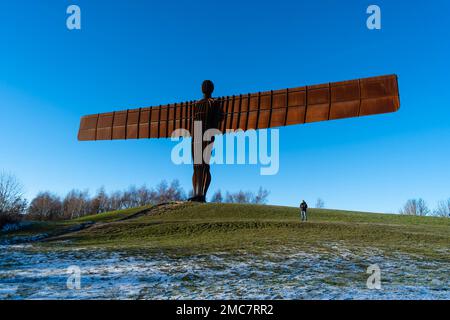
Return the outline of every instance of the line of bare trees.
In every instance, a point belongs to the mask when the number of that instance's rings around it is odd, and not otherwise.
[[[55,220],[72,219],[87,215],[122,209],[131,208],[173,201],[183,201],[191,196],[192,190],[187,196],[177,179],[169,184],[164,180],[154,188],[149,188],[145,186],[138,187],[132,186],[123,191],[106,192],[104,188],[99,189],[94,196],[90,196],[89,191],[71,190],[63,197],[48,191],[38,193],[28,205],[21,185],[13,175],[0,173],[0,226],[23,219],[38,220]],[[223,198],[220,190],[215,193],[210,201],[215,202],[244,203],[266,204],[269,193],[266,189],[260,188],[256,193],[239,191],[235,193],[226,192],[225,198]]]
[[[115,191],[108,194],[103,187],[91,198],[88,191],[72,190],[62,199],[58,195],[48,192],[40,192],[31,202],[27,211],[27,217],[34,220],[49,220],[72,219],[87,215],[100,213],[110,211],[137,207],[161,203],[171,201],[181,201],[186,199],[185,193],[177,180],[169,184],[163,181],[154,188],[149,188],[144,185],[140,187],[131,186],[127,189],[123,191]]]
[[[421,197],[417,199],[409,199],[405,204],[402,209],[399,210],[400,214],[407,215],[422,216],[426,216],[430,215],[442,217],[450,217],[450,198],[444,201],[439,201],[436,209],[430,210],[427,204]]]
[[[260,187],[258,191],[254,193],[250,191],[244,191],[240,190],[240,191],[234,193],[226,192],[225,197],[223,197],[221,190],[217,190],[213,195],[210,202],[219,203],[223,202],[228,203],[238,203],[265,204],[267,203],[267,199],[269,195],[269,191],[261,187]]]
[[[192,195],[187,196],[177,179],[169,184],[164,180],[154,188],[149,188],[145,185],[138,188],[133,186],[123,191],[115,191],[108,194],[103,187],[92,197],[90,197],[88,191],[71,190],[62,200],[58,195],[48,192],[41,192],[32,200],[27,210],[27,217],[33,220],[48,220],[71,219],[77,218],[85,215],[94,214],[116,210],[125,209],[157,204],[172,201],[184,201]],[[268,194],[267,190],[261,188],[255,195],[251,192],[246,192],[244,197],[238,197],[242,194],[242,190],[234,195],[227,192],[227,196],[224,202],[247,203],[266,203]],[[216,197],[213,202],[223,202],[217,200],[217,192],[212,198]]]

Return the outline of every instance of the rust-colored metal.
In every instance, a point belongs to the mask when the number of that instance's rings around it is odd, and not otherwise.
[[[236,95],[213,99],[211,95],[215,86],[207,79],[202,85],[204,98],[195,102],[191,101],[166,105],[82,116],[78,136],[79,141],[102,140],[164,138],[181,135],[172,133],[177,129],[186,129],[194,137],[194,121],[202,121],[203,132],[213,127],[225,133],[229,130],[244,130],[269,128],[386,113],[398,111],[400,105],[397,75],[383,76],[278,90]],[[193,188],[195,201],[204,201],[210,180],[209,161],[194,164]],[[202,153],[207,144],[201,143]]]

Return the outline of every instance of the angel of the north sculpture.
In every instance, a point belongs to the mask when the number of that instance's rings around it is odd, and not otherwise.
[[[197,101],[191,101],[90,115],[81,118],[78,139],[82,141],[95,140],[166,138],[176,136],[185,129],[192,137],[192,157],[196,148],[200,148],[201,156],[208,145],[212,148],[211,143],[195,137],[194,123],[200,123],[203,133],[209,129],[215,129],[224,134],[229,130],[243,130],[269,128],[314,122],[394,112],[398,110],[400,105],[397,75],[383,76],[293,88],[212,98],[214,86],[211,81],[205,80],[202,85],[203,98]],[[193,193],[192,201],[204,202],[211,179],[209,163],[209,158],[202,157],[200,161],[194,160]]]

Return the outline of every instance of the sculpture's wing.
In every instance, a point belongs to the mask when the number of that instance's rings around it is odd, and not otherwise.
[[[224,113],[219,128],[223,133],[228,129],[238,130],[257,129],[275,127],[338,119],[385,113],[398,111],[400,105],[397,79],[396,75],[384,76],[331,83],[287,89],[234,96],[223,97],[219,99],[222,109]]]
[[[78,134],[78,139],[82,141],[95,140],[135,139],[171,137],[173,130],[181,128],[191,131],[192,115],[194,101],[177,103],[155,107],[151,107],[97,114],[82,117]]]
[[[400,106],[397,79],[395,75],[385,76],[295,88],[219,98],[216,102],[223,112],[218,128],[224,133],[228,129],[258,129],[353,117],[397,111]],[[190,133],[192,126],[194,101],[161,106],[135,109],[90,115],[82,117],[78,136],[78,140],[99,140],[161,138],[170,137],[175,129],[187,129]]]

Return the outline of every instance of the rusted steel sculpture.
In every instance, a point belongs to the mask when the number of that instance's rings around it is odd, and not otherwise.
[[[150,107],[90,115],[82,117],[78,137],[80,141],[95,140],[164,138],[171,137],[175,129],[184,129],[190,132],[192,137],[192,153],[196,143],[201,143],[201,153],[210,143],[194,137],[194,121],[201,121],[203,132],[213,127],[224,133],[231,129],[236,130],[260,129],[354,117],[393,112],[397,111],[400,105],[397,75],[383,76],[317,85],[213,98],[211,95],[214,89],[213,83],[209,80],[203,81],[202,88],[204,96],[202,100],[176,103],[155,107]],[[208,158],[194,165],[193,184],[193,201],[204,201],[211,179]]]

